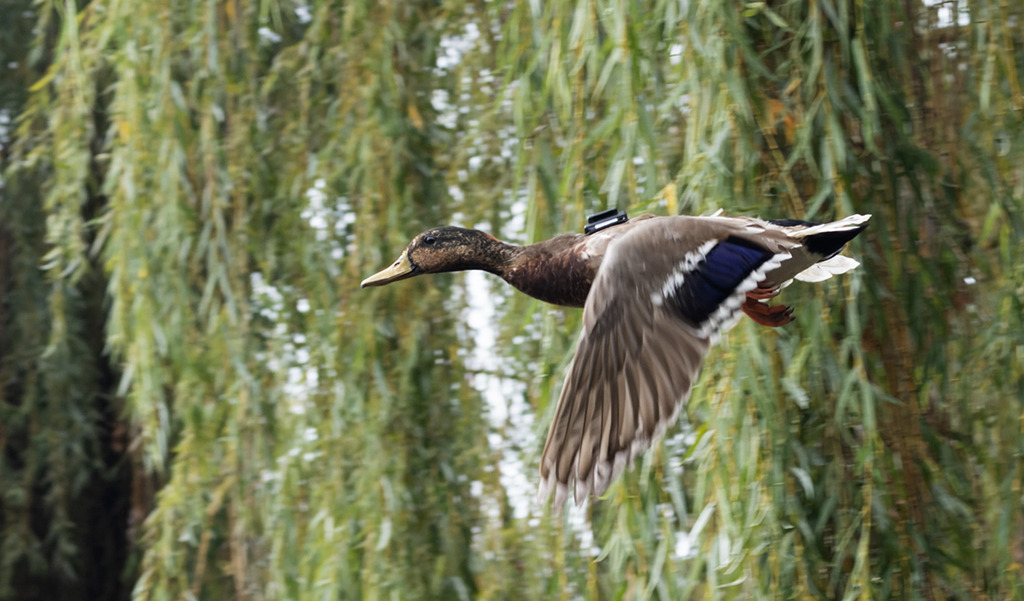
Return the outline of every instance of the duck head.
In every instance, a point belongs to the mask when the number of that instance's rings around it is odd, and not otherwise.
[[[498,240],[489,234],[480,231],[450,226],[444,226],[427,230],[416,236],[393,264],[362,281],[361,287],[381,286],[397,281],[423,274],[438,273],[477,269],[498,273],[512,246]]]

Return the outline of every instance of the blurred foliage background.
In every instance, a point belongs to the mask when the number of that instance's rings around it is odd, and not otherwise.
[[[1024,6],[1007,0],[535,1],[0,1],[0,599],[1024,599],[1024,92]],[[586,214],[612,206],[659,214],[712,212],[823,220],[856,212],[875,214],[870,229],[851,246],[863,268],[821,287],[793,285],[784,295],[798,319],[778,332],[743,322],[712,353],[681,424],[601,500],[554,517],[532,504],[538,455],[579,323],[579,311],[545,307],[480,274],[427,277],[372,291],[358,290],[360,279],[391,262],[413,234],[441,222],[476,226],[519,244],[581,229]]]

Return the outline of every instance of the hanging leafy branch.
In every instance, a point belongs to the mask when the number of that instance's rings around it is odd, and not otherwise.
[[[13,2],[37,21],[35,40],[1,48],[17,83],[0,85],[1,226],[0,231],[0,447],[0,597],[136,598],[689,598],[1020,598],[1024,526],[1020,512],[1023,273],[1020,268],[1024,13],[1007,2],[619,2],[194,2],[172,4]],[[477,226],[519,243],[578,229],[585,214],[614,205],[636,212],[743,213],[816,219],[857,212],[874,214],[871,228],[853,250],[864,266],[843,284],[787,292],[798,320],[779,333],[742,325],[713,353],[681,427],[586,511],[556,520],[530,504],[535,456],[580,318],[489,286],[490,320],[477,324],[479,291],[456,275],[370,293],[356,290],[361,277],[391,260],[412,233],[444,221]]]

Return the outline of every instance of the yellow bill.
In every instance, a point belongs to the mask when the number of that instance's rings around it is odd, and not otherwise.
[[[362,281],[361,287],[381,286],[415,275],[414,268],[407,255],[407,251],[403,251],[399,258],[390,266],[371,276]]]

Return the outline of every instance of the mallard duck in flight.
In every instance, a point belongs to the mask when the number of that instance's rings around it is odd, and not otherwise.
[[[361,287],[380,286],[422,274],[482,269],[496,275],[524,293],[551,304],[584,308],[583,327],[557,406],[541,459],[539,500],[544,503],[554,491],[555,507],[562,507],[571,490],[577,505],[589,494],[602,495],[619,473],[656,440],[675,419],[688,397],[710,346],[745,313],[761,325],[780,326],[791,321],[791,308],[765,304],[793,279],[816,282],[853,269],[859,262],[837,253],[865,228],[870,215],[853,215],[831,223],[817,224],[793,220],[769,221],[745,217],[640,216],[629,220],[588,234],[566,234],[528,246],[509,245],[482,231],[449,226],[432,228],[416,236],[392,265],[363,281]]]

